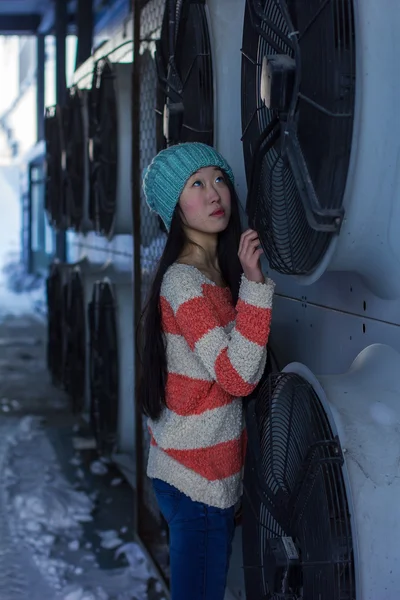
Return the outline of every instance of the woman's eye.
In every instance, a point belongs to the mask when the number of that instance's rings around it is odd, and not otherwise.
[[[197,180],[193,183],[193,187],[197,186],[197,184],[201,185],[201,181]]]
[[[219,182],[224,182],[225,180],[223,176],[219,176],[216,178],[216,182],[221,183]]]

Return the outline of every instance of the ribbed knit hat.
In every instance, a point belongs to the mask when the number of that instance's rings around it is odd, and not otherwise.
[[[224,158],[213,148],[205,144],[197,142],[188,142],[172,146],[158,153],[152,161],[145,173],[143,180],[143,187],[147,203],[150,209],[158,214],[162,219],[168,231],[169,231],[174,211],[187,180],[200,168],[212,166],[219,167],[226,173],[233,185],[234,179],[232,170]]]

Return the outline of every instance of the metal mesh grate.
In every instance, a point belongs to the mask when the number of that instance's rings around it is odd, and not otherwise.
[[[150,43],[143,51],[140,58],[141,85],[140,92],[140,121],[141,125],[140,140],[140,170],[142,179],[146,169],[157,152],[156,127],[156,116],[154,108],[154,104],[157,82],[157,78],[154,57],[154,46]],[[148,209],[142,189],[141,191],[141,263],[143,279],[146,283],[154,270],[163,247],[164,235],[160,228],[160,219]],[[143,293],[147,294],[148,289],[146,285]]]
[[[141,10],[141,42],[152,39],[154,40],[159,38],[161,29],[165,5],[165,0],[149,0]]]
[[[342,472],[343,457],[338,439],[333,436],[326,414],[313,388],[301,377],[289,373],[270,376],[259,391],[257,398],[251,401],[247,410],[247,422],[249,434],[249,450],[246,461],[245,476],[243,547],[245,568],[246,590],[249,598],[269,598],[273,600],[303,598],[323,598],[327,600],[355,600],[355,583],[352,540],[349,510]],[[278,551],[283,538],[293,543],[298,555],[298,560],[289,560]]]
[[[137,89],[133,89],[134,101],[139,107],[138,124],[139,132],[139,175],[142,180],[144,172],[157,152],[156,107],[157,74],[154,58],[156,46],[155,42],[160,36],[165,4],[165,0],[149,0],[141,11],[141,40],[139,48],[139,59],[135,64],[139,65],[140,85],[140,96]],[[166,581],[169,577],[168,554],[166,543],[167,539],[162,517],[160,513],[151,482],[146,475],[148,455],[150,441],[146,418],[138,410],[137,414],[139,430],[137,435],[138,455],[141,459],[137,466],[138,487],[140,491],[138,498],[138,511],[137,532],[159,569],[160,574]],[[144,308],[155,269],[165,244],[165,234],[161,228],[161,222],[147,207],[142,188],[140,188],[140,220],[134,221],[135,239],[140,241],[140,249],[135,250],[135,267],[140,270],[140,277],[135,279],[135,295],[141,304],[140,309]],[[137,287],[140,279],[140,288]]]
[[[247,209],[252,226],[258,230],[262,244],[272,268],[280,272],[290,274],[307,274],[314,270],[323,256],[334,234],[338,233],[343,216],[342,204],[349,164],[352,134],[355,90],[355,32],[352,0],[302,1],[248,0],[246,6],[243,40],[242,83],[242,110],[243,144],[247,179],[250,191]],[[266,94],[266,62],[281,56],[294,68],[292,80],[287,70],[287,101],[279,108]],[[272,92],[280,80],[278,75],[271,87]]]
[[[155,39],[159,38],[164,8],[164,0],[151,0],[142,10],[141,21],[140,76],[140,166],[141,178],[157,151],[156,126],[156,115],[155,111],[157,83],[157,73],[154,59],[155,49]],[[141,295],[142,309],[148,295],[152,277],[165,243],[165,236],[161,229],[159,219],[148,208],[144,197],[143,190],[141,190],[140,264],[142,280]],[[153,519],[158,523],[160,522],[160,514],[151,483],[146,476],[147,461],[150,444],[150,439],[147,424],[147,419],[143,417],[142,427],[143,457],[143,463],[141,467],[143,474],[142,488],[143,492],[142,504],[151,514]]]

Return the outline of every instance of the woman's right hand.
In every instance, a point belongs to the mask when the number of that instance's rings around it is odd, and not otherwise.
[[[264,283],[265,279],[261,269],[260,257],[263,251],[259,246],[260,246],[259,238],[257,232],[251,229],[247,229],[241,236],[239,247],[238,256],[242,266],[245,277],[250,281],[260,283]]]

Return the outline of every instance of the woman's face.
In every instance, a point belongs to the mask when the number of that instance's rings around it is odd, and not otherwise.
[[[231,195],[225,177],[220,169],[216,167],[205,167],[200,169],[190,177],[182,191],[179,203],[183,216],[183,221],[186,226],[192,229],[206,233],[218,233],[226,229],[231,215]]]

